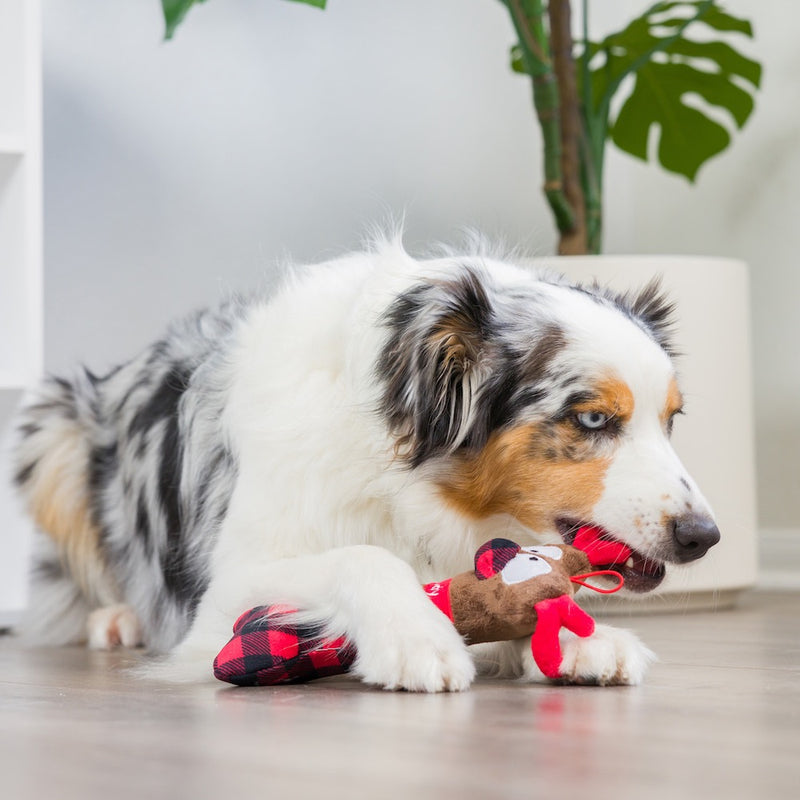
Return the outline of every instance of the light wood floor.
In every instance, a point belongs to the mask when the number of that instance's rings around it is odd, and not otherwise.
[[[213,798],[437,798],[547,797],[555,800],[769,798],[800,797],[800,594],[750,593],[735,610],[626,618],[615,622],[637,630],[661,657],[644,686],[633,688],[526,686],[481,680],[466,694],[428,696],[370,690],[347,681],[292,687],[238,689],[221,685],[179,687],[133,681],[123,669],[142,658],[138,653],[91,653],[79,648],[27,651],[12,636],[0,638],[0,797],[10,800]]]

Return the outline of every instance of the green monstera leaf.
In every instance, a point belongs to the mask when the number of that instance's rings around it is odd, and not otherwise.
[[[166,26],[165,39],[171,39],[180,24],[190,9],[196,4],[206,0],[162,0],[162,7]],[[299,2],[319,8],[324,9],[326,5],[327,0],[293,0]]]
[[[664,168],[694,180],[700,167],[709,159],[726,148],[731,141],[731,129],[743,127],[754,107],[753,93],[760,84],[761,68],[759,64],[738,52],[728,42],[717,39],[689,39],[683,34],[691,25],[693,31],[705,26],[705,34],[741,34],[752,38],[750,23],[725,13],[714,1],[678,2],[658,2],[621,31],[587,46],[581,57],[587,59],[592,108],[589,112],[605,116],[611,139],[620,149],[644,160],[650,157],[648,146],[652,127],[658,128],[657,158]],[[610,112],[612,97],[629,74],[634,76],[633,87],[613,118]]]
[[[162,0],[162,6],[166,26],[165,39],[171,39],[175,31],[186,15],[192,6],[205,0]]]

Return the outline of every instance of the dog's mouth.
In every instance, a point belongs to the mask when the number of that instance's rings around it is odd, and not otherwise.
[[[623,576],[626,588],[635,593],[644,593],[654,590],[663,580],[666,574],[666,568],[664,562],[649,557],[617,539],[603,529],[592,524],[568,519],[559,519],[556,524],[558,531],[565,543],[578,547],[586,553],[592,565],[599,569],[613,569]]]

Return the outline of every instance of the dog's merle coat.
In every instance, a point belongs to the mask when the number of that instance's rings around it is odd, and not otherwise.
[[[208,583],[207,564],[214,535],[225,512],[236,476],[236,463],[219,429],[225,398],[225,361],[238,320],[247,312],[247,303],[236,300],[216,310],[197,313],[170,328],[165,337],[135,359],[100,378],[84,370],[71,381],[52,377],[43,384],[36,398],[24,410],[20,426],[23,439],[19,448],[16,481],[23,491],[36,476],[37,461],[51,444],[50,430],[62,417],[79,427],[88,444],[88,483],[91,517],[100,534],[100,550],[107,567],[105,578],[109,593],[117,592],[140,613],[150,634],[148,644],[155,649],[168,648],[185,633],[197,603]],[[68,579],[57,551],[46,548],[34,567],[34,577]],[[112,598],[87,598],[90,605]]]

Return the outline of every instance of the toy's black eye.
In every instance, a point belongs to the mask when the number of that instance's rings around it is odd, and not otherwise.
[[[579,426],[589,431],[599,431],[607,428],[611,419],[610,415],[597,411],[586,412],[578,413],[575,418]]]

